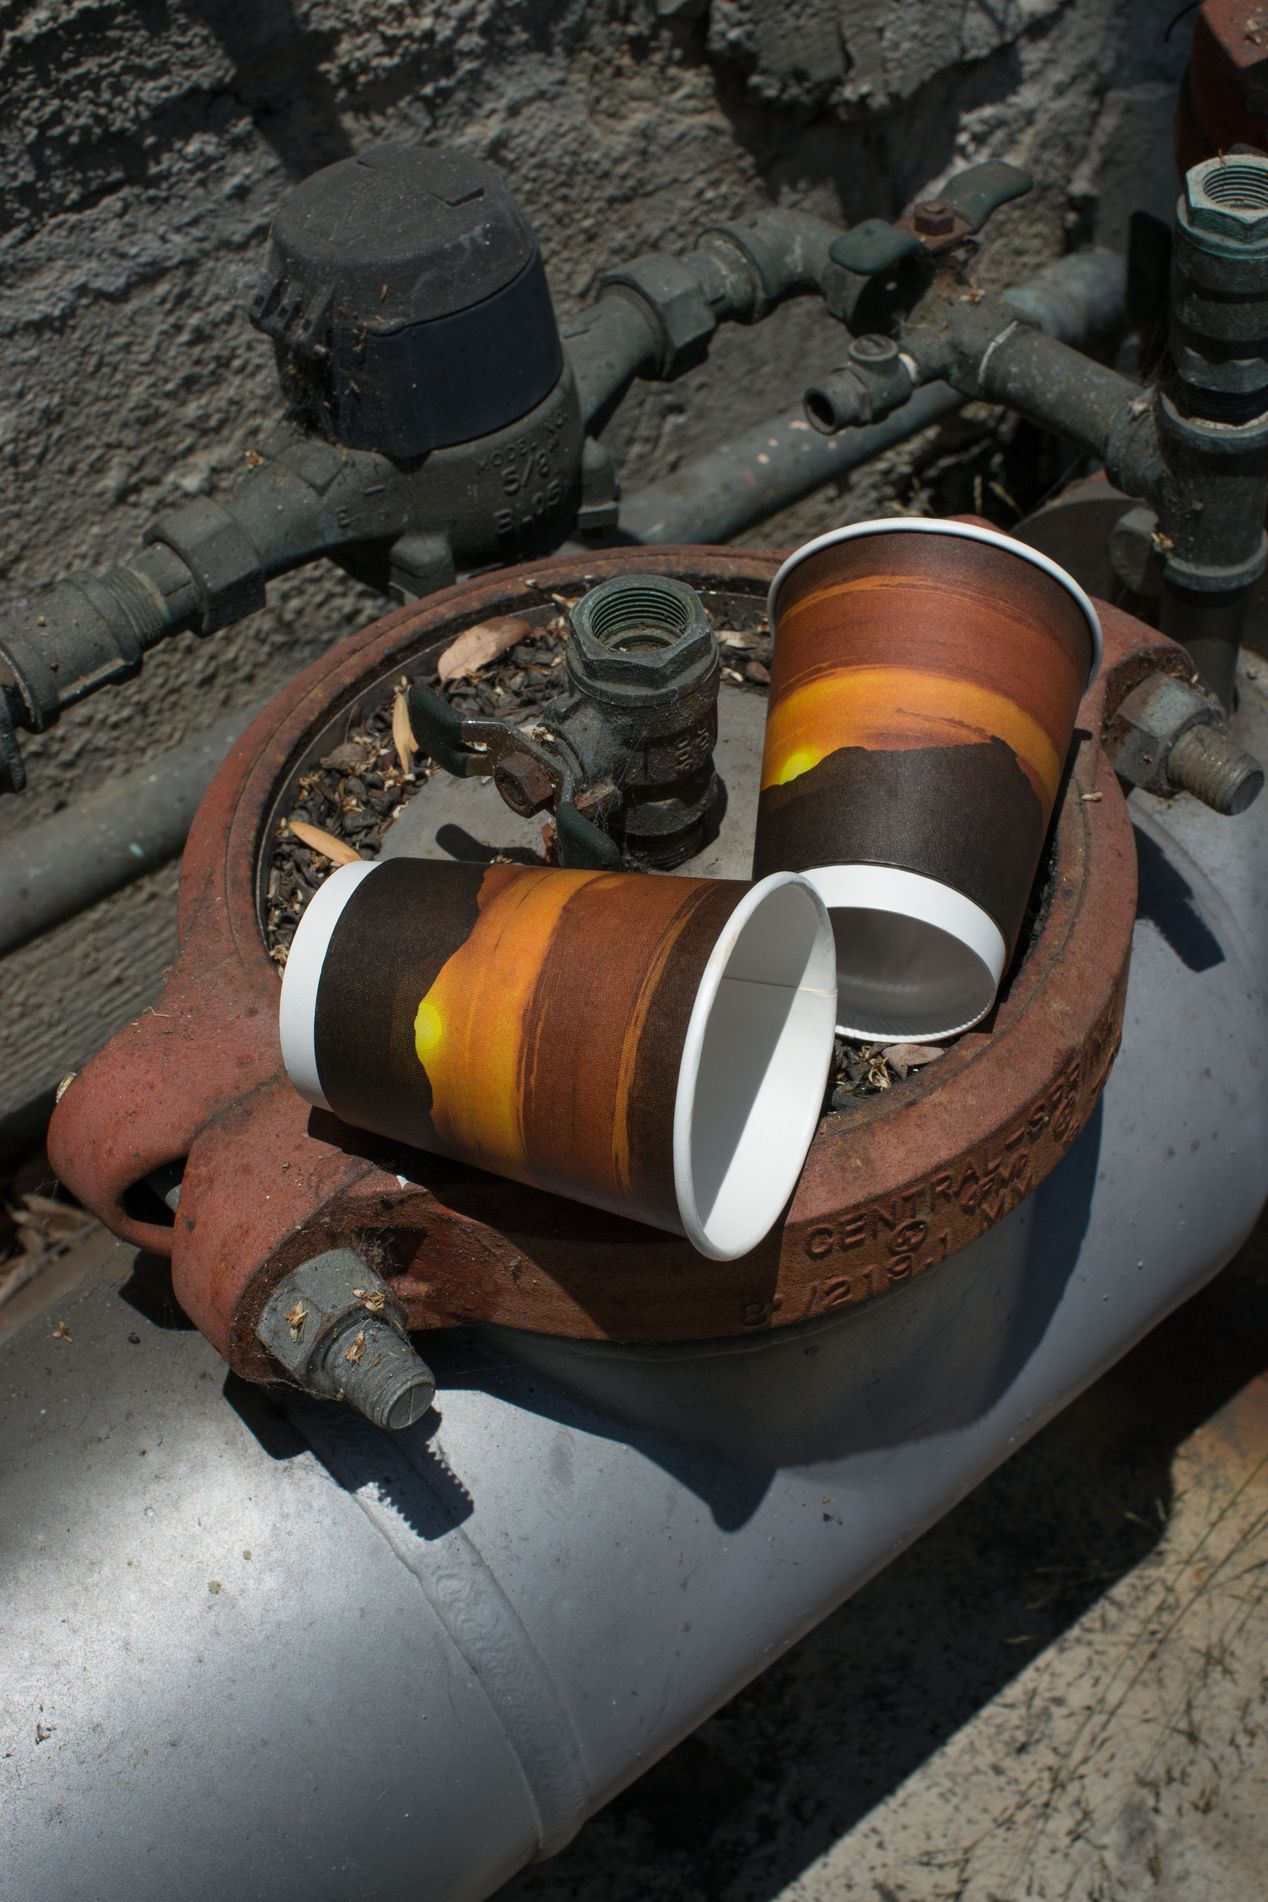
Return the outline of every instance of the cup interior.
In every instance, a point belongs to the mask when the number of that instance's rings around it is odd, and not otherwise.
[[[978,905],[937,881],[891,867],[858,865],[817,868],[805,874],[827,905],[834,933],[838,997],[837,1029],[841,1034],[873,1042],[930,1042],[957,1035],[984,1017],[993,1004],[1006,959],[1007,945],[993,920]]]
[[[811,886],[794,875],[778,872],[754,886],[734,912],[705,969],[690,1020],[679,1071],[674,1117],[675,1190],[684,1232],[699,1252],[716,1259],[731,1260],[752,1250],[772,1228],[796,1183],[817,1125],[832,1054],[836,1007],[835,952],[830,924]]]

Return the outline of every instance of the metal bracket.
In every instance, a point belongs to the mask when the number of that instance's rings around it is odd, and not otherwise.
[[[621,852],[615,841],[577,807],[578,769],[549,728],[541,727],[550,744],[522,729],[497,720],[462,717],[442,697],[418,681],[408,689],[407,704],[411,727],[420,749],[456,777],[492,777],[505,802],[524,817],[549,807],[554,818],[560,864],[573,868],[605,870],[621,869]],[[602,789],[586,797],[591,808],[603,812]]]
[[[874,276],[890,271],[904,259],[922,251],[931,258],[938,257],[978,231],[996,209],[1033,189],[1031,174],[1000,161],[988,161],[954,176],[937,197],[918,201],[907,214],[891,223],[875,218],[862,221],[834,241],[829,253],[834,264],[862,276]]]

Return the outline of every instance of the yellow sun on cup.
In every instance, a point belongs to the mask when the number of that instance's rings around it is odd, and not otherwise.
[[[436,1006],[428,994],[420,1003],[414,1022],[414,1036],[416,1052],[420,1061],[426,1064],[427,1058],[436,1051],[441,1042],[444,1032],[444,1022]]]
[[[789,754],[770,783],[777,785],[783,785],[809,771],[818,764],[823,757],[823,753],[814,747],[804,746]]]

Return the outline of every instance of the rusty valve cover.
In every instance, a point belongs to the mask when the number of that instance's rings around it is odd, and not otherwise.
[[[1124,799],[1098,740],[1107,714],[1150,671],[1188,674],[1182,650],[1120,612],[1104,607],[1105,667],[1081,711],[1081,731],[1055,827],[1047,896],[1029,946],[987,1027],[967,1034],[939,1060],[889,1091],[823,1118],[786,1220],[753,1255],[724,1265],[702,1259],[683,1241],[439,1159],[393,1149],[309,1109],[282,1075],[276,1029],[279,980],[262,932],[260,894],[274,828],[301,765],[330,744],[333,723],[387,694],[402,670],[434,656],[464,628],[496,615],[546,616],[560,593],[571,597],[630,566],[624,551],[560,560],[472,581],[386,616],[318,660],[285,689],[236,744],[202,804],[185,853],[180,896],[180,953],[159,1006],[115,1037],[66,1090],[53,1119],[49,1150],[60,1177],[122,1238],[171,1256],[175,1292],[186,1312],[242,1375],[275,1378],[254,1328],[279,1277],[321,1251],[352,1244],[382,1273],[411,1328],[482,1322],[571,1337],[648,1340],[719,1337],[780,1327],[862,1304],[930,1272],[1010,1210],[1057,1165],[1094,1108],[1118,1044],[1135,903],[1135,854]],[[757,618],[776,557],[689,548],[639,552],[640,570],[687,579],[718,609]],[[174,1220],[146,1178],[173,1162],[185,1168]]]

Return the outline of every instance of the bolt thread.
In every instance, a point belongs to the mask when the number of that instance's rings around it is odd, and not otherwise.
[[[125,565],[99,577],[100,586],[114,604],[123,625],[143,648],[151,646],[168,631],[168,619],[162,602],[140,577]]]
[[[1192,794],[1216,812],[1231,816],[1246,810],[1264,788],[1264,769],[1220,727],[1207,723],[1189,728],[1172,746],[1167,757],[1167,777],[1173,785]]]
[[[369,1314],[349,1322],[335,1337],[327,1350],[326,1366],[343,1398],[375,1426],[398,1431],[420,1419],[430,1406],[436,1389],[434,1377],[407,1337],[380,1316]]]

